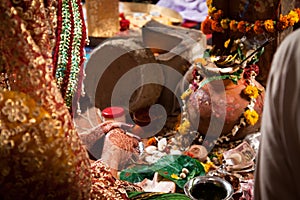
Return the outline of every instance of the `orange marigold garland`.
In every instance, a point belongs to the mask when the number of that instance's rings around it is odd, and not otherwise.
[[[276,31],[280,32],[290,27],[292,27],[299,22],[300,14],[300,8],[296,8],[292,10],[286,15],[281,14],[278,20],[266,19],[268,20],[258,20],[254,22],[242,21],[238,21],[231,19],[223,19],[223,11],[219,9],[219,10],[212,6],[212,0],[207,1],[208,10],[208,14],[207,18],[203,21],[201,25],[201,29],[204,34],[210,34],[213,32],[224,32],[224,29],[229,29],[234,32],[238,31],[242,33],[246,33],[252,30],[256,34],[263,34],[264,32],[273,33]]]

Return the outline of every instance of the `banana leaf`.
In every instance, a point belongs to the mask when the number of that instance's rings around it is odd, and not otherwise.
[[[152,179],[155,172],[156,172],[163,177],[172,181],[181,189],[187,181],[196,176],[200,176],[205,175],[205,171],[203,167],[199,161],[188,156],[184,155],[167,155],[158,160],[155,164],[151,165],[139,165],[132,168],[124,169],[126,170],[121,171],[120,175],[120,179],[130,182],[135,183],[139,182],[145,179],[145,178]],[[188,168],[189,172],[185,178],[179,178],[180,174],[183,168]]]

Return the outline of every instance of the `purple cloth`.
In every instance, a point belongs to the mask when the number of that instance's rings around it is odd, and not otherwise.
[[[185,20],[189,20],[199,22],[205,21],[204,20],[208,14],[208,9],[206,4],[206,0],[159,0],[157,4],[156,5],[169,8],[174,10],[181,14],[181,15]]]

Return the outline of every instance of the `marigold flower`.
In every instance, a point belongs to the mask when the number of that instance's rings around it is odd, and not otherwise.
[[[217,20],[215,21],[220,21],[223,15],[223,11],[221,10],[216,10],[218,11],[212,14],[212,19]]]
[[[254,125],[256,124],[259,118],[259,117],[258,113],[254,110],[251,110],[249,109],[244,112],[244,116],[246,120],[247,123],[253,126]]]
[[[274,25],[274,21],[272,20],[266,20],[264,23],[265,29],[269,32],[273,33],[275,30]]]
[[[244,90],[244,94],[248,95],[249,97],[254,99],[258,97],[259,94],[258,89],[256,86],[248,85],[247,86]]]
[[[263,23],[262,22],[257,20],[257,22],[256,20],[254,24],[253,31],[257,34],[262,34],[264,31],[263,27]]]
[[[222,19],[220,23],[222,28],[224,29],[228,29],[229,28],[229,24],[230,20],[228,19]]]
[[[252,23],[252,25],[247,22],[246,25],[246,32],[248,32],[252,29],[254,25]]]
[[[291,10],[288,15],[288,18],[291,26],[292,26],[296,23],[299,22],[299,17],[297,12],[293,10]]]
[[[208,15],[205,20],[201,23],[201,31],[205,34],[212,34],[212,32],[213,32],[211,27],[212,25],[212,21]]]
[[[211,27],[212,30],[216,32],[223,32],[224,31],[219,22],[214,20],[212,20]]]
[[[242,21],[238,22],[238,23],[237,27],[239,32],[245,33],[246,31],[246,22],[245,21]]]
[[[238,22],[234,20],[231,20],[229,24],[230,30],[231,30],[235,32],[238,30]]]
[[[287,16],[280,14],[280,16],[279,20],[276,25],[278,30],[281,31],[285,30],[289,25],[289,23],[288,16]]]

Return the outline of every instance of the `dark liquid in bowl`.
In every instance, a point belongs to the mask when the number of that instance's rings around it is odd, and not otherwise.
[[[225,198],[227,194],[227,193],[226,189],[216,184],[208,182],[209,183],[198,183],[194,185],[191,189],[191,194],[195,199],[202,200],[221,200]]]

